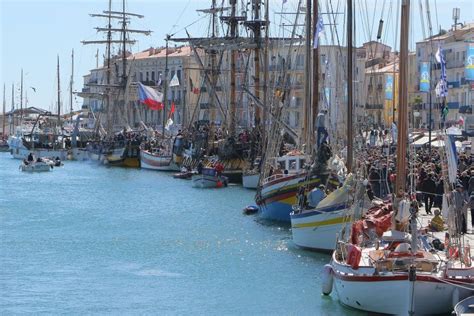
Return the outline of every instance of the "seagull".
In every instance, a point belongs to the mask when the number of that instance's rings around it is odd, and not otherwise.
[[[29,87],[35,92],[36,92],[36,88],[34,87]]]

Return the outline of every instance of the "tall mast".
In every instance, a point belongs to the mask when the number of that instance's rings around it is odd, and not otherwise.
[[[60,125],[60,111],[61,113],[60,104],[60,74],[59,59],[59,55],[57,55],[57,107],[58,115],[57,113],[58,121],[58,125]]]
[[[107,53],[107,59],[106,82],[107,85],[106,90],[106,108],[107,128],[107,132],[109,136],[112,131],[112,120],[110,116],[111,111],[110,102],[110,83],[111,71],[110,67],[111,55],[111,50],[112,34],[111,29],[112,27],[111,22],[112,18],[111,11],[111,0],[109,0],[108,24],[107,37],[107,47],[106,45]]]
[[[269,6],[268,0],[265,4],[265,35],[264,58],[264,83],[263,98],[263,102],[265,106],[263,110],[262,121],[263,128],[261,130],[261,139],[260,144],[265,144],[266,142],[265,138],[266,126],[265,127],[268,114],[268,104],[269,70],[269,23],[270,25],[269,18]],[[262,148],[262,145],[259,147]]]
[[[218,53],[213,48],[210,52],[211,72],[211,87],[215,87],[217,83],[216,55]],[[210,95],[210,124],[215,123],[216,117],[216,99],[214,93]],[[216,35],[216,30],[217,26],[216,21],[216,0],[212,0],[212,9],[211,7],[212,15],[211,21],[212,25],[212,33],[211,38],[215,39]],[[214,140],[214,128],[211,127],[209,130],[209,140]],[[208,146],[208,155],[211,150],[211,146]]]
[[[21,69],[21,74],[20,91],[20,125],[22,124],[23,114],[23,69]]]
[[[347,114],[347,161],[346,165],[348,172],[352,172],[353,156],[353,64],[353,36],[352,38],[353,32],[352,31],[353,23],[352,0],[347,0],[347,40],[348,44],[347,53],[347,69],[348,73],[347,78],[348,103]]]
[[[406,191],[406,161],[407,145],[408,123],[407,100],[408,102],[407,83],[408,49],[409,16],[410,12],[410,0],[402,0],[401,17],[400,51],[399,76],[399,102],[398,121],[397,154],[396,189],[395,193],[398,195]]]
[[[304,102],[304,110],[303,114],[304,118],[304,128],[303,126],[304,139],[307,147],[310,151],[310,143],[311,127],[310,127],[312,119],[311,118],[311,87],[312,83],[311,66],[311,35],[312,33],[311,28],[312,0],[306,0],[306,19],[305,23],[306,27],[305,52],[305,65],[306,71],[305,70]]]
[[[151,35],[151,30],[136,30],[128,29],[127,25],[132,17],[143,18],[143,15],[133,13],[125,12],[125,2],[122,3],[122,11],[112,11],[112,5],[111,0],[108,1],[108,10],[101,13],[103,14],[89,14],[93,17],[107,18],[107,27],[94,27],[99,32],[106,32],[106,40],[81,41],[83,45],[93,44],[106,44],[106,84],[104,85],[95,84],[97,86],[101,86],[105,92],[105,108],[107,125],[106,129],[109,134],[112,132],[113,125],[112,124],[112,107],[110,103],[112,88],[119,88],[124,89],[127,81],[126,62],[126,44],[135,44],[137,41],[127,39],[127,33],[138,33],[146,35]],[[122,82],[118,85],[111,85],[111,57],[112,59],[111,48],[111,44],[118,44],[122,46],[122,67],[123,65]],[[116,28],[112,28],[112,19],[122,23],[122,27]],[[120,33],[120,38],[112,38],[112,32],[116,33]],[[96,68],[98,68],[98,51],[97,49],[96,60]],[[93,84],[89,84],[87,85],[92,86]]]
[[[256,23],[254,27],[254,32],[255,40],[257,41],[257,45],[254,51],[254,61],[255,69],[254,84],[255,88],[254,91],[256,98],[260,98],[260,49],[261,33],[260,14],[260,10],[261,4],[260,0],[253,0],[254,4],[253,3],[254,9],[254,19]],[[261,115],[259,107],[255,107],[255,125],[259,124],[261,120]]]
[[[162,138],[164,138],[165,134],[166,114],[166,110],[168,98],[168,71],[169,73],[168,64],[168,52],[170,35],[166,35],[165,59],[165,65],[164,86],[164,94],[163,98],[164,98],[163,102],[162,119]]]
[[[74,49],[72,50],[71,59],[71,69],[70,88],[70,96],[69,94],[70,100],[70,106],[71,120],[71,124],[72,122],[73,103],[73,90],[74,66]]]
[[[231,53],[231,58],[230,81],[230,86],[231,90],[230,95],[230,99],[229,120],[230,118],[229,127],[229,136],[234,136],[235,132],[235,123],[236,101],[236,50],[232,48]],[[229,23],[230,25],[230,35],[233,39],[237,37],[237,27],[236,12],[237,0],[230,0],[231,8],[231,15]]]
[[[12,128],[10,130],[10,134],[13,134],[14,132],[15,126],[16,126],[15,122],[15,118],[14,109],[15,111],[14,102],[15,95],[14,92],[14,83],[12,83],[11,98],[11,105],[12,123]]]
[[[6,86],[4,82],[3,97],[3,114],[2,131],[2,137],[5,138],[5,132],[6,116],[5,117],[6,109]]]
[[[312,116],[311,127],[313,128],[315,125],[315,121],[318,114],[319,100],[319,49],[320,45],[319,44],[313,50],[313,58],[312,62],[313,68],[313,76],[312,80],[313,84],[312,83],[313,88],[312,103]],[[314,0],[313,11],[313,16],[314,26],[318,25],[319,21],[319,7],[318,0]],[[312,131],[309,143],[311,145],[315,144],[314,134]],[[313,39],[315,41],[317,40],[316,36],[318,36],[315,28]],[[313,47],[315,46],[313,43]]]

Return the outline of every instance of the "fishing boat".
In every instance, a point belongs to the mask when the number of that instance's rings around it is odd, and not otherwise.
[[[456,305],[454,309],[454,313],[458,316],[462,316],[473,315],[474,313],[474,296],[471,296],[461,301],[457,304]]]
[[[244,171],[242,175],[242,185],[244,188],[251,189],[255,189],[255,191],[258,187],[258,184],[260,180],[260,174],[261,173],[256,170],[247,170],[249,171]]]
[[[324,183],[330,191],[336,188],[340,185],[339,179],[335,173],[331,172],[327,175],[321,175],[307,171],[304,167],[306,161],[308,161],[308,157],[303,155],[287,155],[276,158],[277,170],[264,180],[256,198],[257,205],[260,207],[259,216],[264,219],[279,221],[290,222],[290,214],[293,210],[292,207],[297,201],[298,188],[303,185],[310,190]]]
[[[134,168],[140,168],[140,152],[139,143],[135,141],[131,140],[124,143],[119,142],[115,144],[116,147],[111,149],[110,153],[108,153],[105,157],[107,164],[111,166],[116,166]]]
[[[179,166],[174,163],[172,155],[165,155],[158,149],[152,150],[154,151],[144,150],[140,151],[140,162],[141,168],[146,169],[166,171],[176,171],[180,170]]]
[[[453,232],[455,237],[445,241],[447,249],[442,251],[433,248],[426,240],[429,236],[418,225],[418,204],[414,197],[414,187],[407,188],[407,158],[408,129],[407,84],[406,86],[410,0],[404,0],[401,5],[401,28],[398,124],[399,130],[397,142],[396,180],[395,189],[396,195],[393,199],[363,211],[364,207],[357,201],[353,206],[353,217],[351,229],[342,231],[332,256],[330,264],[326,266],[323,285],[323,294],[329,294],[334,286],[340,302],[345,305],[368,312],[401,315],[431,315],[451,312],[455,304],[472,294],[474,290],[474,269],[471,265],[470,250],[462,240],[463,236],[458,232]],[[352,26],[352,3],[348,1],[348,26]],[[356,182],[356,186],[363,186],[361,177]],[[454,207],[448,198],[449,209]],[[353,34],[350,28],[347,34]]]
[[[54,168],[52,164],[45,161],[29,161],[31,162],[25,161],[24,160],[20,166],[20,170],[24,172],[45,172],[50,171]]]
[[[227,186],[228,182],[228,178],[222,175],[218,175],[217,171],[213,168],[203,168],[201,173],[192,176],[192,186],[198,188],[218,188],[222,187]]]
[[[335,190],[322,200],[313,208],[306,208],[302,205],[298,204],[294,206],[294,210],[290,215],[291,219],[292,235],[293,242],[298,246],[304,248],[318,251],[331,252],[335,249],[337,237],[341,230],[349,224],[351,219],[349,215],[353,197],[351,193],[353,186],[353,179],[352,175],[348,175],[342,187]]]

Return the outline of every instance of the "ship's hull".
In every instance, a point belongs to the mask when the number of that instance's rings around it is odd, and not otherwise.
[[[36,158],[41,157],[39,158],[54,157],[59,157],[62,161],[67,159],[67,149],[55,149],[35,148],[29,149],[24,146],[21,138],[12,135],[8,141],[10,152],[13,158],[18,159],[26,159],[31,152]]]
[[[348,215],[349,209],[346,203],[342,203],[297,214],[291,213],[290,218],[291,216],[292,235],[293,241],[297,246],[313,250],[328,252],[335,250],[336,240],[338,235],[341,231],[344,225],[348,224],[350,219]]]
[[[247,174],[243,173],[242,178],[242,185],[244,188],[251,189],[257,189],[260,177],[260,174],[258,173]]]
[[[292,206],[296,204],[297,200],[297,193],[300,186],[304,185],[310,191],[321,183],[321,178],[314,176],[308,179],[306,172],[293,175],[283,175],[264,184],[260,196],[256,201],[259,208],[259,214],[261,218],[271,220],[287,222],[290,223],[290,214],[292,211]],[[336,178],[332,177],[329,182],[328,187],[334,186],[337,187],[339,183]]]
[[[140,160],[141,168],[146,169],[164,171],[179,171],[180,169],[178,165],[173,162],[173,156],[162,156],[155,154],[153,154],[147,151],[140,151]]]
[[[433,315],[450,313],[453,308],[453,299],[456,295],[462,298],[467,296],[469,291],[457,289],[457,286],[443,278],[442,272],[436,274],[429,271],[424,272],[416,271],[415,282],[410,281],[409,272],[376,272],[373,267],[360,266],[357,270],[346,264],[335,261],[333,256],[331,263],[334,280],[334,287],[341,303],[351,307],[369,312],[399,315],[408,315],[412,310],[417,315]]]
[[[208,175],[198,174],[192,176],[192,186],[198,188],[216,188],[221,187],[226,185],[226,181],[225,177],[212,176]]]

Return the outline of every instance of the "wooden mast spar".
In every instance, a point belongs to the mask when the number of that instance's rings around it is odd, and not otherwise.
[[[407,86],[408,46],[409,16],[410,0],[402,0],[401,21],[400,48],[399,78],[399,100],[398,123],[396,166],[396,192],[397,196],[403,195],[406,191],[406,162],[407,146],[408,124],[407,102],[408,100]]]

